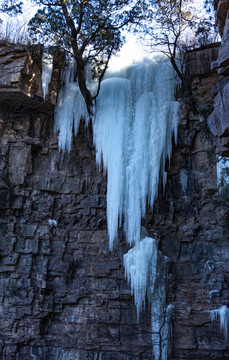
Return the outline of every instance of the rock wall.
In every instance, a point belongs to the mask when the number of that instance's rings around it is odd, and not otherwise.
[[[122,257],[127,250],[122,233],[114,251],[110,254],[106,226],[106,178],[96,167],[91,128],[85,129],[83,124],[69,154],[60,154],[57,145],[57,138],[53,131],[53,108],[50,92],[58,84],[59,68],[57,63],[54,67],[55,85],[51,82],[49,91],[50,101],[42,102],[39,83],[41,67],[38,66],[38,78],[33,80],[37,85],[29,96],[25,92],[23,82],[13,82],[10,75],[0,96],[1,103],[0,122],[0,180],[1,184],[0,197],[0,358],[4,360],[65,360],[153,360],[149,307],[142,313],[137,324],[136,311],[130,289],[125,280]],[[170,355],[170,360],[201,359],[229,359],[229,345],[219,327],[219,323],[212,324],[209,311],[226,304],[229,298],[228,275],[228,243],[223,233],[223,208],[215,208],[212,199],[217,196],[216,170],[213,137],[206,127],[206,121],[200,122],[187,100],[182,106],[178,143],[174,150],[168,175],[168,185],[165,193],[161,192],[152,215],[149,211],[143,224],[151,235],[159,237],[161,251],[170,258],[169,270],[168,303],[174,304],[175,308],[172,323],[172,341]],[[209,69],[210,60],[216,60],[217,48],[206,51],[190,53],[187,60],[190,70],[194,92],[204,116],[203,105],[214,102],[211,87],[217,73]],[[11,91],[14,86],[17,90],[18,96],[16,103]],[[9,54],[12,49],[1,50]]]
[[[214,4],[216,11],[216,16],[217,24],[219,28],[222,38],[221,45],[219,49],[219,55],[217,61],[212,63],[212,67],[216,69],[219,75],[219,79],[214,85],[213,90],[215,98],[214,110],[208,120],[209,127],[215,138],[214,144],[215,143],[217,154],[224,156],[229,156],[229,96],[229,2],[226,0],[215,0]]]

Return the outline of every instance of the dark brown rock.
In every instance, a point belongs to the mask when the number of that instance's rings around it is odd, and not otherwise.
[[[228,156],[229,154],[228,141],[226,140],[228,136],[229,130],[229,115],[228,111],[229,107],[228,94],[228,86],[229,64],[229,5],[228,1],[221,0],[213,2],[216,10],[216,17],[219,28],[221,35],[223,35],[221,44],[219,48],[219,53],[217,61],[213,63],[213,67],[218,68],[218,74],[222,76],[216,83],[213,88],[214,96],[214,109],[213,113],[209,116],[208,123],[209,127],[215,138],[214,142],[216,147],[216,150],[219,155]]]

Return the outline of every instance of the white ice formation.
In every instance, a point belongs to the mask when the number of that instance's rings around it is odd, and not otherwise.
[[[173,133],[176,142],[179,114],[179,103],[175,101],[174,95],[175,85],[175,74],[169,62],[161,58],[147,60],[127,67],[115,72],[109,71],[101,84],[101,88],[94,111],[95,115],[92,121],[94,142],[96,153],[96,160],[99,168],[103,167],[107,173],[107,218],[110,247],[112,251],[114,241],[117,237],[119,227],[123,222],[127,242],[133,247],[124,256],[126,275],[131,285],[131,289],[135,299],[138,317],[145,304],[146,294],[151,305],[152,336],[155,359],[166,360],[170,328],[169,324],[173,306],[166,307],[166,287],[167,271],[165,258],[158,250],[154,239],[146,237],[140,242],[141,220],[145,215],[147,205],[152,209],[157,194],[160,177],[164,185],[166,181],[165,163],[170,157],[172,149],[172,137]],[[64,72],[64,85],[59,94],[55,115],[55,131],[59,133],[59,146],[60,150],[70,151],[71,147],[73,134],[77,135],[81,118],[88,124],[88,117],[85,102],[74,79],[74,65]],[[88,81],[88,85],[92,94],[95,92],[96,84],[92,81]],[[183,180],[182,187],[186,192],[186,185]]]
[[[229,322],[229,310],[226,305],[224,305],[220,308],[215,310],[211,310],[210,313],[211,318],[212,322],[213,322],[217,321],[218,317],[220,320],[220,327],[223,332],[225,336],[225,340],[227,339]]]
[[[44,51],[43,53],[42,62],[42,81],[43,99],[45,100],[48,90],[49,83],[51,79],[53,67],[53,59],[52,55]]]
[[[166,294],[167,272],[167,258],[158,251],[155,239],[145,237],[124,255],[124,263],[126,276],[131,286],[132,295],[134,295],[134,299],[137,310],[137,316],[139,319],[140,310],[145,307],[145,300],[147,296],[148,301],[151,306],[151,315],[152,337],[154,355],[156,360],[167,360],[168,347],[170,336],[170,322],[173,311],[173,305],[166,306]]]
[[[85,119],[84,120],[87,126],[89,119],[87,112],[86,104],[77,84],[74,80],[75,65],[72,63],[62,71],[62,77],[63,85],[59,93],[58,97],[58,101],[55,112],[55,126],[54,130],[59,133],[58,137],[59,141],[59,149],[70,152],[71,147],[73,132],[75,137],[77,135],[81,119]],[[91,82],[90,90],[93,92],[93,83]]]
[[[113,243],[118,233],[119,226],[123,219],[126,239],[129,244],[134,244],[140,240],[141,219],[144,218],[147,204],[152,208],[157,194],[159,181],[161,173],[165,185],[166,178],[165,165],[166,159],[170,157],[172,149],[172,134],[174,133],[176,140],[179,104],[174,99],[174,72],[168,61],[156,60],[151,59],[128,67],[117,72],[108,72],[101,85],[100,94],[96,100],[95,116],[93,120],[93,126],[94,142],[96,150],[96,159],[99,167],[103,166],[107,172],[108,181],[107,196],[107,218],[110,243],[110,249],[114,248]],[[81,117],[88,123],[88,118],[85,103],[77,85],[74,81],[72,67],[65,74],[64,85],[59,95],[55,118],[55,129],[59,134],[59,149],[70,151],[73,133],[77,134]],[[93,93],[94,83],[90,81],[90,89]]]

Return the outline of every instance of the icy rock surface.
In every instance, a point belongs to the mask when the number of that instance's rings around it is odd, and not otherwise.
[[[48,90],[49,83],[51,79],[53,67],[53,59],[52,55],[45,52],[43,52],[42,63],[42,83],[43,97],[45,100]]]
[[[141,218],[145,216],[146,203],[152,208],[158,189],[160,173],[165,184],[166,179],[165,167],[166,157],[170,158],[172,147],[172,136],[174,132],[176,140],[177,132],[179,104],[174,99],[174,72],[168,61],[152,59],[128,67],[116,72],[108,72],[101,85],[100,94],[96,100],[95,115],[93,119],[93,126],[94,142],[96,150],[96,157],[99,167],[103,166],[107,173],[108,182],[107,193],[107,219],[111,251],[117,235],[119,226],[124,218],[124,226],[127,243],[136,244],[140,239]],[[73,133],[76,135],[82,118],[88,123],[88,117],[84,100],[79,90],[77,82],[74,83],[72,67],[64,74],[64,84],[59,95],[55,118],[55,129],[59,134],[59,149],[70,151]],[[96,84],[88,81],[92,94]]]

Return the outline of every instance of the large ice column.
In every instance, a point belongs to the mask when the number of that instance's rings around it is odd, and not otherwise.
[[[100,94],[96,106],[96,116],[93,122],[93,127],[94,141],[96,149],[96,159],[99,166],[103,165],[107,172],[107,220],[110,242],[110,249],[113,249],[113,241],[117,236],[119,225],[122,219],[122,215],[125,210],[125,197],[124,197],[126,185],[126,168],[128,161],[128,144],[129,130],[131,115],[131,109],[130,102],[131,98],[130,87],[130,81],[122,78],[110,78],[103,81]]]
[[[140,240],[141,219],[144,217],[147,203],[152,209],[155,198],[157,195],[160,173],[165,184],[166,177],[165,168],[166,159],[170,157],[172,148],[172,134],[174,133],[176,140],[179,104],[174,99],[174,71],[168,61],[164,59],[150,59],[138,64],[135,64],[116,72],[108,72],[104,81],[102,81],[100,93],[96,100],[95,115],[93,122],[93,131],[97,162],[100,168],[102,162],[108,178],[107,199],[107,221],[111,250],[120,225],[123,219],[127,242],[134,244]],[[85,103],[78,86],[74,79],[74,64],[64,73],[64,85],[59,94],[55,115],[55,129],[59,134],[59,149],[70,151],[73,133],[76,135],[78,131],[80,120],[84,119],[87,125],[89,119]],[[96,84],[92,81],[87,81],[88,86],[91,92],[95,92]]]
[[[124,227],[127,241],[131,244],[138,242],[140,238],[141,219],[145,216],[146,205],[147,201],[151,208],[157,195],[160,173],[165,182],[166,177],[165,168],[166,157],[170,158],[172,147],[172,133],[176,134],[177,129],[179,104],[174,99],[174,73],[168,62],[148,60],[139,64],[132,65],[127,68],[115,73],[108,73],[106,80],[102,82],[101,91],[96,103],[96,115],[94,121],[94,141],[98,154],[97,159],[99,163],[102,156],[104,166],[108,174],[107,209],[108,229],[111,249],[118,230],[118,223],[124,217]],[[123,97],[123,85],[128,81],[128,89]],[[114,83],[119,87],[111,94],[110,89],[114,87]],[[117,144],[114,149],[110,151],[111,144]],[[113,183],[120,184],[114,187]],[[124,143],[119,140],[125,139]],[[125,111],[120,110],[124,107]],[[115,166],[111,163],[115,162]]]
[[[145,301],[147,297],[151,308],[151,316],[152,338],[153,348],[155,360],[167,360],[168,348],[170,340],[171,318],[173,311],[173,305],[166,306],[166,295],[167,273],[167,258],[163,256],[157,248],[156,242],[153,238],[146,237],[139,242],[124,255],[124,260],[125,272],[127,279],[131,286],[131,291],[134,296],[134,299],[137,310],[137,318],[139,318],[141,309],[145,307]]]
[[[45,100],[48,90],[49,83],[51,79],[53,67],[53,56],[44,51],[43,53],[42,62],[42,83],[43,97]]]

